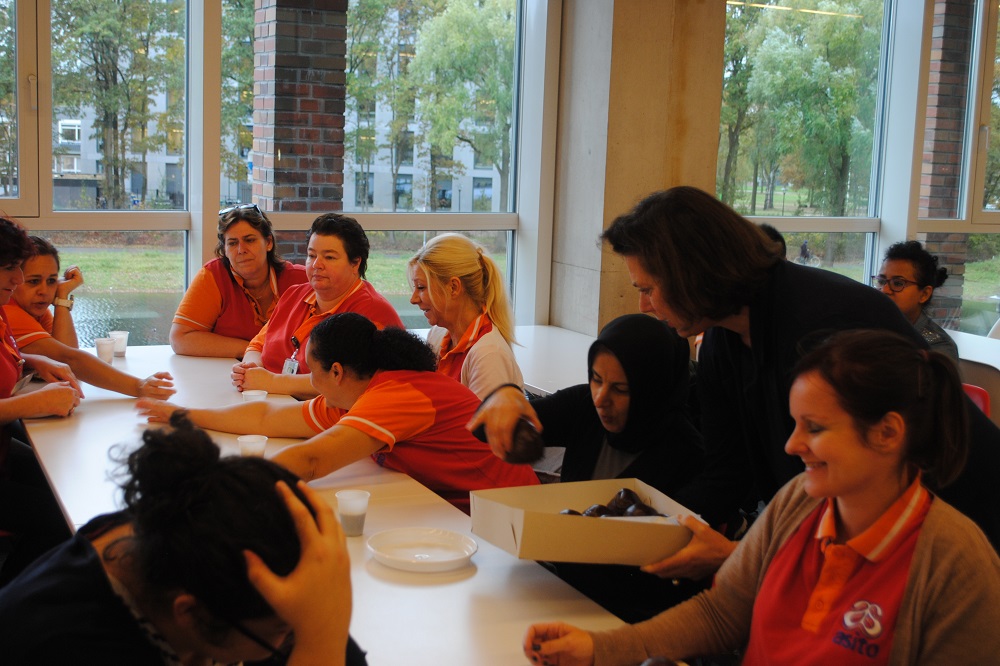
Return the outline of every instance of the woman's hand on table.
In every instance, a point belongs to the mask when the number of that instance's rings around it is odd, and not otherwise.
[[[487,440],[494,454],[503,460],[513,446],[513,436],[515,428],[521,418],[526,418],[540,433],[543,428],[535,412],[521,390],[512,386],[499,388],[485,400],[466,427],[470,432],[483,425]]]
[[[316,515],[311,515],[308,509],[283,481],[275,485],[292,516],[301,547],[301,556],[295,568],[286,576],[277,575],[253,552],[244,550],[249,580],[282,620],[292,626],[296,639],[295,651],[306,650],[309,655],[324,656],[343,655],[346,648],[352,605],[349,556],[343,531],[329,504],[303,482],[299,481],[297,487],[305,496]]]
[[[177,392],[173,387],[173,377],[167,372],[158,372],[138,382],[138,397],[143,398],[152,398],[160,400],[165,400]]]
[[[523,648],[525,655],[535,664],[542,666],[591,666],[594,662],[594,645],[592,636],[587,632],[565,623],[557,622],[555,623],[542,623],[531,625],[528,629],[524,639]]]
[[[238,390],[265,390],[274,393],[281,393],[274,387],[274,382],[275,374],[262,367],[253,366],[245,369],[241,386]]]
[[[257,363],[253,362],[242,361],[237,363],[232,366],[231,376],[232,384],[239,391],[248,390],[252,387],[245,385],[248,370],[260,367]]]
[[[183,408],[179,406],[162,400],[144,397],[136,401],[136,408],[139,412],[141,416],[146,418],[147,422],[154,423],[168,423],[171,415],[176,411]]]
[[[714,574],[738,545],[693,516],[678,515],[678,522],[692,531],[692,539],[686,546],[673,555],[659,562],[641,567],[642,571],[664,578],[701,580]]]
[[[64,382],[74,389],[80,398],[85,397],[81,387],[72,370],[68,364],[53,360],[45,356],[30,354],[22,354],[28,364],[40,378],[47,382]]]
[[[79,405],[82,395],[67,381],[56,381],[49,383],[37,390],[25,395],[29,408],[23,416],[27,418],[32,418],[52,416],[67,417],[72,415],[75,407]]]

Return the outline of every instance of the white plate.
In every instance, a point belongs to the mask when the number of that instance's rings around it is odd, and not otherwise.
[[[388,530],[377,533],[369,538],[367,544],[375,560],[387,566],[407,571],[430,572],[448,571],[468,565],[472,556],[478,549],[478,545],[472,538],[452,531],[441,529],[412,527]]]

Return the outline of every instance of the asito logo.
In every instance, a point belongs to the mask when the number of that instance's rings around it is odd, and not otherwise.
[[[883,612],[879,605],[862,600],[854,603],[851,609],[844,614],[843,624],[846,629],[854,631],[860,630],[870,638],[876,638],[880,636],[883,630],[882,620]]]

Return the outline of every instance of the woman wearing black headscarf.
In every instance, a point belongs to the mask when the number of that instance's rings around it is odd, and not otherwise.
[[[687,343],[662,322],[644,314],[622,316],[607,324],[588,351],[588,382],[530,402],[542,426],[541,435],[546,445],[566,447],[560,481],[581,481],[612,478],[637,478],[670,496],[702,470],[701,436],[687,415],[690,351]],[[705,585],[691,581],[676,583],[643,572],[632,566],[557,563],[550,565],[557,575],[628,623],[644,620],[700,591]],[[499,389],[520,394],[516,388]]]
[[[588,355],[588,384],[577,385],[530,402],[543,426],[541,434],[547,446],[566,446],[561,475],[562,482],[610,478],[638,478],[669,496],[697,474],[702,466],[701,436],[689,419],[686,408],[689,383],[689,346],[662,322],[645,315],[636,314],[619,317],[608,324],[591,346]]]

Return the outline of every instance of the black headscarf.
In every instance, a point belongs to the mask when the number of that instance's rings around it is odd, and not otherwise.
[[[630,402],[626,426],[621,433],[607,433],[607,444],[615,448],[630,453],[637,453],[662,440],[671,430],[671,423],[676,419],[687,419],[690,349],[686,339],[680,337],[664,323],[647,315],[633,314],[619,317],[607,324],[590,348],[588,355],[588,378],[596,355],[603,348],[613,353],[623,367],[629,386]]]

